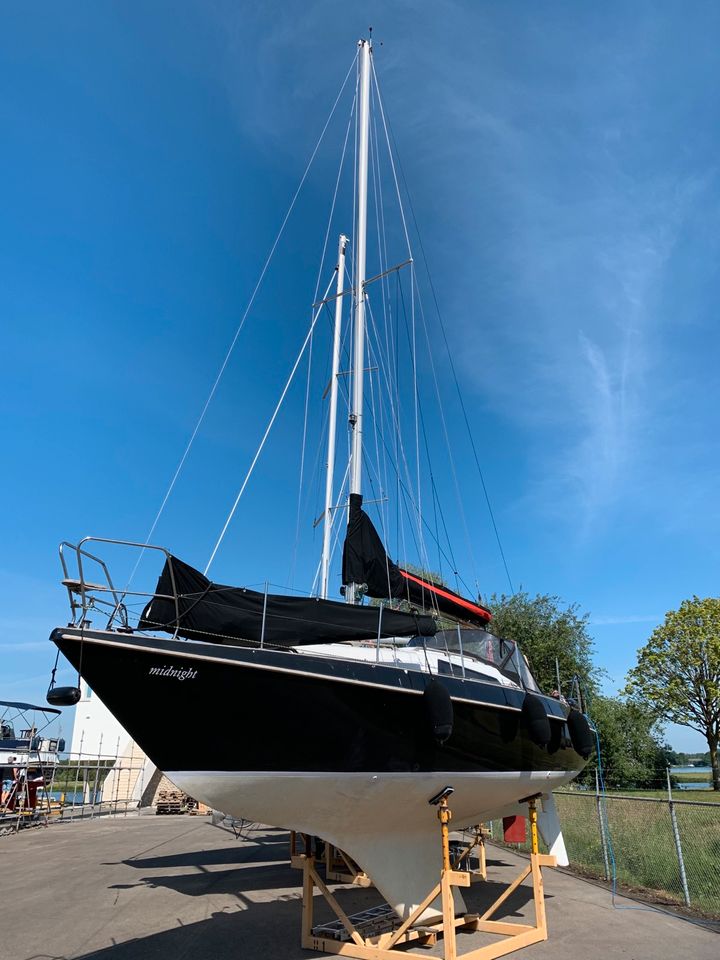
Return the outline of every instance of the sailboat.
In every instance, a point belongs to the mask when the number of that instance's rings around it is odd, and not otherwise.
[[[364,506],[363,457],[366,309],[370,280],[366,276],[371,63],[372,41],[361,40],[357,57],[356,213],[352,286],[345,290],[347,236],[339,236],[334,292],[322,299],[335,307],[322,558],[317,595],[306,597],[220,584],[163,548],[148,543],[90,538],[61,546],[64,580],[72,610],[71,624],[52,630],[54,643],[159,768],[190,795],[225,813],[322,837],[344,851],[368,873],[389,904],[403,917],[421,902],[438,878],[437,818],[430,802],[440,792],[453,789],[453,824],[459,828],[522,811],[521,800],[539,794],[545,799],[540,825],[553,852],[563,859],[562,837],[552,801],[552,790],[569,782],[581,771],[592,749],[583,715],[560,697],[542,694],[517,643],[491,633],[491,614],[481,603],[443,584],[423,570],[393,562]],[[343,305],[350,297],[353,309],[352,378],[350,395],[347,524],[342,561],[343,600],[327,599],[334,514],[338,513],[333,473]],[[141,594],[117,588],[104,561],[93,552],[100,544],[119,544],[159,554],[164,566],[136,624],[128,615],[128,600]],[[47,697],[54,704],[75,702],[77,689],[52,687]],[[214,737],[188,718],[213,718]],[[97,583],[85,578],[91,566],[101,571]],[[102,629],[93,622],[105,609],[108,621]]]

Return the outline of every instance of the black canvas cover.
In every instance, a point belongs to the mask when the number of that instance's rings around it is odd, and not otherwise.
[[[269,646],[289,647],[309,644],[377,638],[380,624],[382,637],[432,635],[437,631],[433,618],[383,609],[380,621],[380,607],[351,605],[329,600],[270,594],[213,583],[200,572],[175,557],[169,557],[157,583],[156,594],[142,612],[139,629],[163,630],[186,638],[221,643],[249,642],[256,645],[262,639]],[[178,609],[173,597],[178,594]]]
[[[343,550],[342,567],[342,581],[345,586],[352,583],[366,585],[365,593],[372,598],[391,598],[404,596],[404,581],[399,568],[388,556],[381,539],[369,517],[362,508],[363,497],[358,494],[350,494],[347,532]]]
[[[372,598],[391,598],[402,599],[413,605],[484,626],[491,618],[491,614],[485,609],[444,586],[407,571],[393,562],[388,556],[381,539],[368,515],[362,510],[362,495],[350,494],[348,527],[343,553],[342,581],[346,585],[352,583],[365,585],[365,593]]]

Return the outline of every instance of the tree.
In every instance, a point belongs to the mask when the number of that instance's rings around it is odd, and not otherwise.
[[[664,783],[670,750],[664,743],[656,712],[637,701],[594,695],[589,705],[589,717],[598,730],[599,747],[605,785],[611,788],[642,789],[660,786]],[[595,769],[594,765],[585,770],[579,779],[587,783],[594,783]]]
[[[714,791],[720,790],[720,772],[718,768],[718,744],[720,740],[720,599],[694,597],[683,602],[678,611],[669,611],[662,625],[656,628],[647,644],[639,651],[637,665],[629,672],[627,691],[634,699],[645,702],[655,710],[658,717],[693,729],[702,733],[708,743]]]
[[[579,677],[584,690],[594,690],[597,684],[598,672],[592,661],[593,642],[587,631],[588,614],[580,614],[576,603],[565,607],[558,596],[538,595],[532,599],[525,591],[511,596],[493,595],[487,605],[493,615],[488,629],[496,635],[517,642],[530,664],[531,669],[541,689],[549,691],[557,686],[556,658],[564,692],[568,692],[570,683],[574,675]]]

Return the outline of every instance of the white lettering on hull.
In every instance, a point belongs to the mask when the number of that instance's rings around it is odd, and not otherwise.
[[[168,677],[183,681],[187,679],[195,679],[197,676],[197,670],[190,667],[176,667],[169,664],[164,666],[155,666],[150,668],[148,672],[149,676]]]

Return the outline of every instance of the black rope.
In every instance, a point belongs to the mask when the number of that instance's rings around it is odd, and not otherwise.
[[[57,672],[60,653],[59,647],[57,650],[55,663],[52,669],[51,674],[51,678],[49,687],[48,692],[53,689],[55,685],[55,681],[56,673]]]

